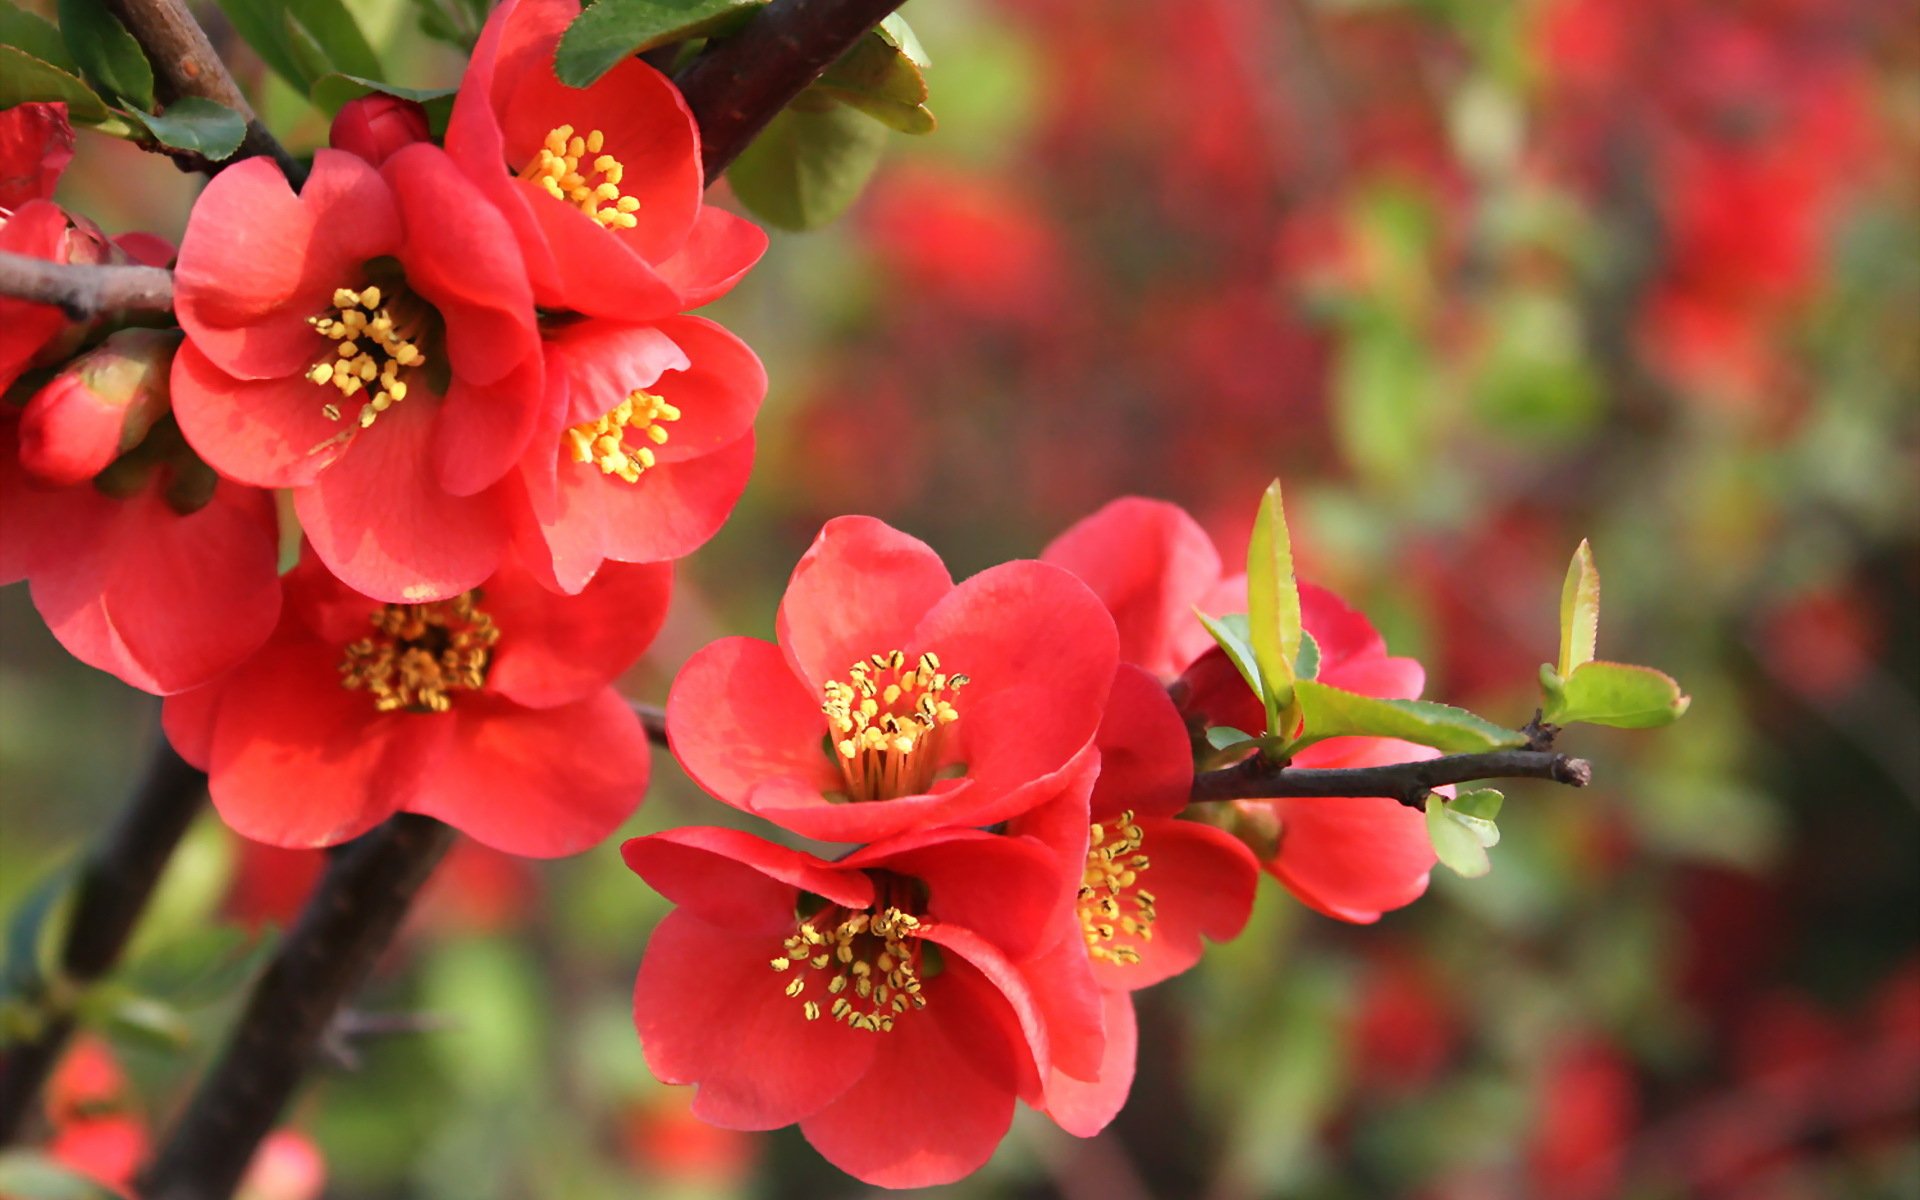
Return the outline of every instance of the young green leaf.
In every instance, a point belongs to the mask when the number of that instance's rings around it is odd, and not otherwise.
[[[108,93],[145,112],[154,104],[152,68],[140,44],[101,0],[58,0],[57,12],[61,33],[72,55],[88,79]]]
[[[319,78],[334,71],[376,80],[383,72],[376,53],[341,0],[224,0],[221,9],[236,31],[272,70],[305,95]]]
[[[1294,664],[1299,652],[1303,633],[1300,602],[1282,501],[1280,480],[1275,479],[1263,495],[1248,548],[1248,623],[1254,656],[1265,684],[1263,695],[1269,713],[1269,733],[1280,733],[1279,714],[1293,703]]]
[[[0,46],[14,47],[33,57],[53,65],[70,74],[78,75],[79,68],[69,53],[58,30],[41,16],[22,10],[8,0],[0,0]]]
[[[1623,728],[1651,728],[1671,723],[1685,713],[1691,700],[1671,677],[1651,668],[1596,660],[1581,664],[1565,677],[1546,687],[1542,718],[1553,724],[1587,723]]]
[[[574,88],[586,88],[626,58],[644,51],[692,38],[726,33],[768,0],[597,0],[570,24],[560,40],[555,57],[555,69],[560,81]]]
[[[210,161],[221,161],[231,156],[239,147],[246,134],[246,120],[237,112],[213,101],[197,97],[184,97],[169,106],[164,114],[128,113],[132,120],[145,127],[163,145],[200,154]]]
[[[1593,659],[1596,648],[1600,582],[1589,542],[1583,539],[1572,558],[1563,586],[1560,610],[1560,643],[1557,673],[1564,678],[1580,665]]]
[[[1449,807],[1457,816],[1474,818],[1491,823],[1497,818],[1503,804],[1504,796],[1498,789],[1481,788],[1466,792],[1447,802]],[[1489,848],[1497,843],[1498,837],[1496,830],[1493,841],[1484,842]]]
[[[1246,615],[1232,614],[1214,618],[1195,607],[1194,612],[1207,631],[1222,649],[1256,695],[1263,695],[1259,667],[1254,657]]]
[[[1305,720],[1304,738],[1311,740],[1348,735],[1393,737],[1453,753],[1483,752],[1526,745],[1526,734],[1493,724],[1466,710],[1431,702],[1378,698],[1346,691],[1314,681],[1298,680],[1294,690]]]
[[[1256,736],[1229,726],[1208,727],[1205,737],[1209,745],[1217,750],[1223,750],[1259,740]]]
[[[1294,673],[1297,681],[1316,679],[1320,663],[1320,650],[1316,639],[1303,629],[1301,635],[1300,648],[1294,663]]]
[[[937,122],[925,105],[929,91],[921,70],[926,64],[918,42],[897,14],[889,19],[891,30],[885,22],[860,40],[821,75],[813,90],[854,107],[895,130],[915,135],[932,132]]]
[[[56,65],[10,45],[0,45],[0,110],[31,102],[58,101],[67,103],[70,121],[81,124],[95,124],[106,120],[112,115],[103,100],[80,78]]]
[[[781,229],[799,231],[816,228],[834,219],[856,199],[879,163],[888,134],[887,129],[830,99],[803,94],[770,122],[726,172],[737,198],[758,218]]]
[[[1438,795],[1429,796],[1426,806],[1426,824],[1431,842],[1439,861],[1463,877],[1478,878],[1489,873],[1491,864],[1487,851],[1499,842],[1498,830],[1492,819],[1473,814],[1490,806],[1497,812],[1500,794],[1490,790],[1492,800],[1480,799],[1487,793],[1471,792],[1450,803]],[[1468,803],[1466,810],[1459,807],[1463,801]]]
[[[0,1151],[0,1195],[13,1200],[112,1200],[116,1194],[101,1184],[36,1151],[26,1150]]]

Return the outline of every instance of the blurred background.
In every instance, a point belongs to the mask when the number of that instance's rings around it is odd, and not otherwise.
[[[1681,725],[1641,735],[1581,727],[1567,746],[1596,763],[1588,792],[1514,785],[1492,876],[1468,883],[1439,871],[1425,900],[1364,929],[1313,915],[1269,883],[1246,935],[1142,998],[1142,1060],[1131,1103],[1105,1136],[1083,1144],[1024,1112],[998,1158],[952,1197],[1920,1197],[1920,301],[1920,9],[1902,0],[917,0],[903,9],[928,51],[936,134],[894,138],[868,193],[824,232],[783,236],[715,315],[760,351],[772,376],[754,481],[732,523],[682,568],[670,624],[627,691],[654,702],[691,651],[723,633],[767,635],[788,570],[824,519],[875,514],[932,542],[959,575],[1023,555],[1120,493],[1183,503],[1236,559],[1266,481],[1283,477],[1304,574],[1343,593],[1429,669],[1429,694],[1514,725],[1530,716],[1568,554],[1590,536],[1606,581],[1601,655],[1662,666],[1695,696]],[[644,1069],[627,1010],[632,974],[662,902],[620,865],[614,842],[576,859],[534,865],[462,845],[289,1119],[320,1151],[334,1198],[844,1197],[864,1191],[814,1158],[794,1131],[755,1136],[706,1128]],[[242,845],[209,817],[194,829],[98,1025],[130,1081],[115,1103],[142,1128],[163,1120],[224,1029],[263,938],[290,918],[321,857]],[[117,809],[156,735],[156,704],[63,656],[14,587],[0,595],[0,907],[12,905]],[[57,199],[107,228],[179,236],[197,181],[123,144],[85,133]],[[451,87],[462,61],[397,0],[349,1],[397,84]],[[325,141],[324,121],[210,18],[273,128],[298,151]],[[628,832],[730,819],[656,750],[656,786]]]

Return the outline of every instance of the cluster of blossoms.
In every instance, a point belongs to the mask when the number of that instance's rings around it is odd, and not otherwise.
[[[1225,578],[1213,542],[1180,508],[1124,498],[1069,529],[1036,560],[1004,563],[956,585],[930,547],[869,517],[830,521],[795,569],[777,614],[777,644],[737,636],[708,645],[685,665],[668,696],[667,738],[683,769],[714,798],[802,838],[857,848],[812,853],[729,828],[682,828],[627,842],[627,864],[677,906],[652,935],[635,984],[635,1019],[649,1064],[663,1081],[698,1084],[694,1113],[722,1126],[762,1130],[796,1123],[823,1156],[859,1179],[885,1186],[925,1186],[961,1178],[991,1157],[1022,1100],[1080,1137],[1098,1133],[1124,1104],[1134,1073],[1136,1033],[1131,993],[1194,966],[1207,940],[1231,939],[1247,921],[1262,866],[1311,907],[1365,922],[1420,895],[1435,860],[1420,813],[1388,799],[1239,800],[1229,812],[1186,812],[1206,727],[1260,724],[1259,703],[1192,617],[1192,607],[1232,607],[1245,581]],[[1424,682],[1418,663],[1389,656],[1373,627],[1326,592],[1303,587],[1304,624],[1322,648],[1321,678],[1367,694],[1412,698]],[[1344,737],[1317,742],[1298,761],[1318,766],[1371,765],[1434,753],[1389,739]]]
[[[720,527],[747,483],[764,374],[752,351],[716,323],[685,314],[726,292],[765,250],[765,235],[737,216],[706,206],[697,127],[673,85],[645,63],[628,61],[585,90],[560,86],[549,64],[577,0],[511,0],[492,14],[438,144],[420,105],[378,94],[347,104],[298,188],[269,159],[246,159],[218,173],[197,201],[178,250],[146,235],[112,240],[48,200],[74,136],[59,105],[24,105],[0,116],[0,248],[55,261],[173,264],[177,329],[129,328],[123,313],[75,323],[54,307],[0,299],[0,382],[12,402],[0,410],[0,580],[27,579],[46,623],[74,655],[166,700],[166,730],[182,755],[210,772],[213,801],[235,830],[277,846],[328,846],[358,835],[397,810],[433,814],[497,849],[528,856],[572,853],[601,841],[638,803],[649,774],[644,729],[610,684],[644,652],[666,613],[672,565]]]

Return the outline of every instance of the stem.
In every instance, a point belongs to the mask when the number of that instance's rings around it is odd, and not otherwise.
[[[707,183],[713,183],[769,121],[826,69],[903,1],[899,0],[776,0],[751,18],[738,34],[717,42],[685,68],[675,80],[699,125]]]
[[[1408,807],[1422,808],[1430,791],[1440,786],[1497,778],[1543,779],[1573,787],[1583,787],[1592,781],[1591,765],[1585,760],[1545,750],[1515,749],[1473,754],[1459,754],[1421,761],[1362,768],[1303,768],[1272,765],[1256,755],[1237,765],[1197,775],[1191,793],[1192,802],[1303,797],[1389,797]]]
[[[214,1200],[230,1196],[247,1169],[259,1142],[278,1120],[344,1001],[360,985],[397,929],[415,895],[452,842],[454,830],[430,818],[401,813],[335,853],[320,884],[258,982],[217,1064],[205,1077],[148,1172],[138,1193],[147,1200]]]
[[[636,701],[630,701],[630,706],[639,718],[649,740],[656,745],[667,746],[666,717],[663,709]]]
[[[78,321],[115,310],[170,312],[173,296],[173,273],[158,267],[75,264],[66,264],[0,251],[0,295],[59,306],[69,319]]]
[[[220,163],[206,163],[195,155],[192,168],[214,170],[247,157],[266,155],[274,158],[296,191],[304,179],[306,171],[264,127],[203,30],[181,0],[105,0],[145,50],[154,70],[159,97],[165,104],[182,97],[195,96],[214,101],[240,113],[247,123],[246,135],[236,153]]]

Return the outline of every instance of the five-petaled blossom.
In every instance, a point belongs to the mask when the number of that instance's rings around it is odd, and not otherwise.
[[[499,851],[539,858],[573,853],[598,843],[638,805],[649,775],[648,746],[638,718],[610,684],[644,652],[665,616],[671,571],[666,565],[610,567],[576,597],[559,597],[512,568],[453,598],[414,604],[384,602],[353,592],[308,557],[286,578],[287,602],[279,625],[260,652],[211,685],[169,698],[163,714],[167,735],[184,758],[208,771],[210,796],[225,822],[246,837],[291,848],[338,844],[403,811],[434,816]]]
[[[1223,577],[1220,557],[1206,533],[1184,511],[1169,503],[1124,497],[1082,520],[1049,545],[1042,558],[1077,573],[1110,606],[1121,637],[1122,657],[1169,681],[1184,672],[1185,709],[1209,724],[1256,730],[1265,724],[1260,702],[1191,616],[1195,605],[1214,613],[1244,608],[1244,581]],[[1238,802],[1251,815],[1278,817],[1279,837],[1264,866],[1301,901],[1330,917],[1367,923],[1423,895],[1435,859],[1421,813],[1384,796],[1350,798],[1295,798]],[[1303,625],[1319,646],[1318,680],[1349,691],[1392,698],[1416,699],[1425,681],[1419,662],[1387,654],[1384,640],[1363,617],[1323,588],[1300,584]],[[1293,757],[1296,766],[1319,768],[1372,766],[1433,757],[1437,751],[1393,739],[1342,736],[1314,744]]]
[[[1069,791],[1095,764],[1094,738],[1117,663],[1115,632],[1103,606],[1080,582],[1058,567],[1028,560],[1001,564],[956,585],[929,546],[870,517],[830,520],[796,567],[779,608],[776,644],[745,637],[723,638],[696,653],[676,678],[667,703],[668,740],[681,765],[710,795],[804,836],[839,842],[869,842],[911,830],[991,825]]]
[[[694,1113],[727,1128],[769,1129],[797,1122],[810,1143],[833,1164],[868,1183],[893,1187],[927,1186],[956,1180],[986,1162],[1008,1128],[1016,1098],[1039,1102],[1042,1082],[1060,1060],[1097,1063],[1101,1050],[1097,997],[1084,955],[1074,951],[1060,971],[1035,967],[1058,938],[1068,897],[1054,855],[1032,839],[961,829],[910,834],[865,847],[833,863],[729,829],[687,828],[628,841],[623,852],[630,867],[677,906],[652,933],[634,987],[634,1018],[649,1065],[665,1082],[698,1084]]]

